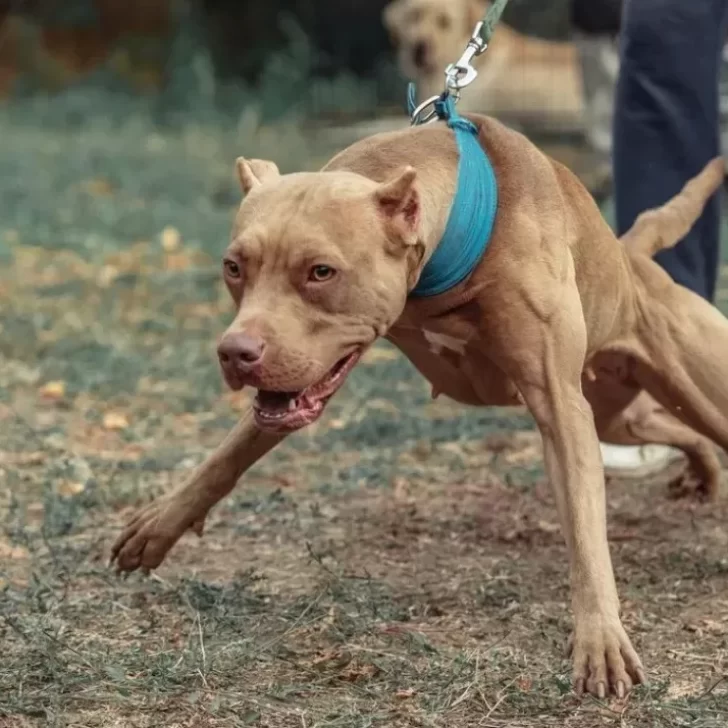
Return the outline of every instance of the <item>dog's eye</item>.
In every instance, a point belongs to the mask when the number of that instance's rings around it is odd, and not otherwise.
[[[334,276],[336,271],[331,267],[324,265],[317,265],[312,267],[309,274],[309,281],[314,282],[323,282],[329,280]]]
[[[230,278],[235,279],[240,278],[241,274],[240,268],[238,264],[234,261],[226,258],[223,262],[223,266],[225,274]]]
[[[450,18],[446,15],[440,14],[437,19],[438,26],[443,30],[446,30],[450,28],[451,22]]]

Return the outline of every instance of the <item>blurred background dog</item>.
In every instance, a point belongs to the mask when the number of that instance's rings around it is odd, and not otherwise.
[[[490,114],[513,123],[581,131],[595,156],[594,162],[607,174],[611,147],[611,128],[612,102],[618,69],[618,54],[615,40],[621,7],[619,0],[596,0],[588,10],[583,0],[574,0],[570,16],[574,22],[574,40],[556,41],[525,34],[502,22],[493,37],[486,53],[477,59],[478,76],[462,95],[460,109]],[[486,0],[393,0],[383,11],[383,21],[397,52],[397,61],[402,74],[416,82],[420,99],[441,93],[444,81],[444,69],[459,57],[466,45],[476,23],[484,17],[490,5]]]
[[[463,94],[460,109],[483,111],[501,116],[541,116],[562,124],[579,123],[583,110],[583,94],[579,72],[577,51],[573,43],[552,41],[526,36],[502,22],[493,37],[486,53],[475,62],[479,75]],[[383,21],[397,50],[398,65],[404,76],[416,81],[420,98],[430,97],[443,91],[444,69],[461,55],[477,22],[483,18],[490,4],[479,0],[394,0],[384,10]]]

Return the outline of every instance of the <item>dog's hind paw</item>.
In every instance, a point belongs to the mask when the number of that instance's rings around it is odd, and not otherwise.
[[[673,499],[689,499],[702,502],[712,503],[718,500],[721,482],[720,471],[702,477],[696,473],[693,468],[687,467],[668,482],[667,486],[668,498]]]

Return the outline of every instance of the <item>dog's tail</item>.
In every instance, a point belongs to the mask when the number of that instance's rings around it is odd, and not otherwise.
[[[721,156],[709,162],[701,172],[686,183],[680,192],[661,207],[647,210],[640,214],[633,225],[620,239],[632,253],[641,254],[651,257],[661,250],[673,247],[678,242],[688,233],[702,212],[707,201],[721,184],[725,175],[725,162]]]

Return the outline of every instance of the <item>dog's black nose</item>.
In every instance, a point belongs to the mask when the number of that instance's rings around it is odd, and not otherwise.
[[[245,371],[257,365],[262,358],[265,347],[265,343],[262,339],[242,333],[230,333],[224,336],[218,347],[218,356],[222,365],[234,365]]]
[[[412,51],[413,59],[414,64],[419,68],[421,68],[426,65],[427,61],[427,50],[428,52],[427,44],[423,41],[418,41],[414,46]]]

